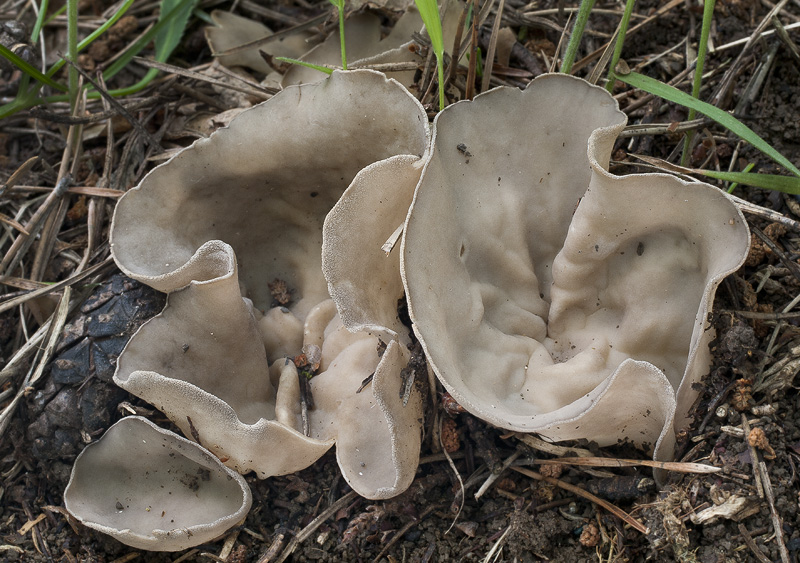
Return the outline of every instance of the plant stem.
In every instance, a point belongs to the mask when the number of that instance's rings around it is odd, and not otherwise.
[[[345,46],[345,36],[344,13],[344,2],[340,2],[337,6],[339,14],[339,24],[340,44],[342,64],[343,69],[347,71],[347,64]]]
[[[560,70],[561,73],[569,74],[575,60],[582,35],[592,9],[596,0],[582,0],[577,17],[566,51]]]
[[[704,65],[707,52],[708,40],[713,15],[715,0],[704,0],[704,8],[701,35],[698,47],[697,57],[692,90],[692,97],[699,98],[701,88]],[[684,140],[683,152],[681,158],[681,165],[685,166],[689,159],[689,155],[694,132],[689,130]],[[695,109],[689,109],[688,120],[694,119],[696,114]]]
[[[36,44],[41,39],[39,36],[42,28],[44,24],[47,12],[49,5],[49,0],[42,0],[34,27],[32,31],[30,39],[31,43]]]
[[[438,80],[439,102],[439,110],[442,111],[445,106],[444,79],[443,70],[443,57],[437,53],[436,56],[437,60]]]
[[[624,43],[632,11],[635,4],[635,0],[627,0],[622,18],[618,35],[616,41],[614,52],[610,63],[606,88],[610,94],[613,90],[616,78],[614,70],[621,57],[621,53]]]
[[[68,47],[67,45],[68,58],[77,64],[78,48],[78,0],[67,0],[67,13]],[[78,72],[73,66],[68,69],[68,81],[70,101],[70,107],[74,110],[78,97]]]
[[[728,194],[732,194],[736,187],[737,187],[739,183],[737,182],[732,182],[729,187],[727,191]],[[755,164],[753,163],[749,163],[745,168],[743,171],[745,173],[749,173],[754,168]]]

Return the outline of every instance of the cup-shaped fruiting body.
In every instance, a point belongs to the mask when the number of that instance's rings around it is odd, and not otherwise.
[[[240,114],[229,126],[200,141],[155,170],[119,201],[110,233],[114,258],[125,273],[171,295],[164,312],[140,328],[119,359],[115,382],[159,408],[184,432],[241,473],[254,471],[261,477],[290,473],[309,466],[336,442],[338,459],[345,478],[356,491],[369,498],[382,498],[401,493],[412,481],[419,456],[421,400],[418,390],[401,399],[402,371],[410,357],[398,322],[384,333],[385,352],[377,335],[344,330],[322,272],[323,221],[362,168],[385,165],[411,169],[403,193],[412,194],[429,141],[425,109],[399,84],[374,71],[336,72],[321,83],[290,87],[263,104]],[[381,248],[382,232],[360,231],[355,248]],[[343,267],[359,269],[357,252],[343,253]],[[397,319],[397,295],[382,319]],[[306,366],[303,352],[315,357]],[[391,287],[402,289],[398,278]],[[383,210],[391,203],[376,203]]]
[[[398,20],[387,35],[382,36],[381,18],[374,14],[365,12],[352,14],[344,22],[347,61],[349,66],[399,63],[422,62],[421,58],[412,48],[412,34],[421,30],[423,26],[421,17],[416,7],[412,3]],[[340,37],[338,28],[330,34],[322,43],[314,47],[300,57],[303,61],[319,65],[341,66],[342,62]],[[293,65],[288,69],[281,82],[285,86],[296,84],[315,82],[324,78],[324,74],[315,69],[299,65]],[[386,74],[407,86],[413,83],[415,70],[390,71]]]
[[[544,75],[534,80],[525,91],[503,87],[447,108],[435,118],[432,154],[423,172],[405,228],[402,263],[411,319],[434,370],[453,397],[469,411],[499,427],[525,432],[537,432],[556,440],[586,438],[607,445],[626,438],[639,445],[655,446],[659,459],[672,456],[673,424],[681,426],[696,394],[692,387],[708,370],[710,332],[707,319],[715,289],[723,277],[742,265],[750,237],[742,215],[726,194],[709,185],[660,174],[638,174],[617,178],[606,171],[614,142],[627,119],[607,92],[569,75]]]
[[[267,38],[273,34],[271,29],[259,22],[235,14],[225,10],[213,10],[210,15],[214,25],[205,28],[205,36],[211,50],[215,55],[246,44]],[[271,67],[267,63],[261,52],[273,57],[282,57],[297,58],[308,51],[307,39],[311,36],[309,32],[299,32],[286,37],[227,55],[217,56],[219,62],[227,67],[242,66],[267,74],[273,72]]]
[[[410,2],[407,6],[402,8],[398,5],[387,7],[402,10],[403,14],[398,19],[387,35],[383,33],[381,18],[369,12],[352,13],[344,23],[347,64],[349,68],[368,67],[382,68],[386,75],[410,88],[415,82],[416,66],[425,63],[413,38],[414,33],[424,32],[422,18],[414,3]],[[313,64],[338,66],[342,64],[340,35],[338,28],[322,42],[303,55],[300,60]],[[465,4],[459,0],[444,0],[442,23],[443,44],[449,54],[454,43]],[[283,86],[320,81],[324,75],[318,70],[300,65],[293,65],[288,69],[281,82]]]
[[[189,548],[215,539],[245,518],[252,501],[249,488],[241,476],[225,466],[212,454],[195,443],[160,428],[142,417],[125,417],[111,427],[99,441],[88,446],[77,458],[64,497],[66,509],[86,526],[108,534],[126,544],[139,549],[173,551]]]

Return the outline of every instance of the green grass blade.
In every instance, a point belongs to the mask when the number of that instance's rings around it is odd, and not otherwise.
[[[444,53],[443,32],[439,11],[436,0],[414,0],[431,41],[432,48],[437,60],[437,66],[439,85],[439,107],[440,111],[445,107],[443,67],[444,63],[443,57]]]
[[[303,61],[296,59],[285,57],[274,57],[274,60],[298,65],[317,70],[326,74],[331,75],[334,69]]]
[[[16,66],[23,72],[34,79],[55,89],[64,92],[68,91],[67,87],[57,82],[50,77],[44,74],[0,43],[0,55]]]
[[[154,39],[155,47],[155,60],[162,62],[166,62],[170,55],[178,45],[182,37],[192,12],[196,6],[199,0],[162,0],[159,21],[168,13],[172,14],[174,7],[180,10],[170,17],[166,26],[162,27],[156,35]]]
[[[437,58],[443,55],[444,51],[443,34],[440,16],[439,15],[439,9],[435,0],[415,0],[419,12],[431,41],[432,46]]]
[[[66,0],[67,10],[67,54],[71,61],[77,61],[78,51],[78,0]],[[68,80],[70,100],[70,107],[74,112],[79,95],[78,89],[79,79],[78,71],[73,65],[68,70]]]
[[[596,0],[582,0],[579,9],[578,15],[571,35],[569,41],[560,70],[561,73],[569,74],[574,63],[584,30],[590,14]]]
[[[731,182],[727,191],[727,193],[732,194],[738,185],[738,182]],[[748,163],[747,165],[742,172],[747,173],[751,171],[754,168],[755,164],[753,163]]]
[[[671,102],[679,104],[694,110],[710,118],[749,143],[800,178],[800,170],[791,162],[772,147],[747,126],[727,112],[707,103],[697,99],[678,89],[646,76],[632,72],[627,74],[618,74],[617,79],[631,86],[660,97]]]
[[[795,177],[766,174],[742,172],[727,172],[708,170],[694,170],[694,172],[708,177],[730,182],[734,182],[790,194],[800,195],[800,178]]]
[[[329,0],[329,2],[337,8],[340,39],[340,49],[343,69],[347,71],[347,64],[345,44],[345,37],[344,14],[345,0]]]
[[[623,47],[633,8],[635,4],[635,0],[627,0],[616,41],[614,51],[610,63],[608,72],[606,90],[612,93],[616,76],[614,70],[621,57]]]
[[[109,80],[120,71],[152,41],[166,28],[170,28],[169,39],[164,36],[157,48],[156,56],[161,56],[164,60],[156,59],[160,62],[165,62],[171,51],[166,48],[172,43],[172,50],[180,40],[180,35],[174,36],[184,30],[182,26],[178,32],[178,26],[173,24],[174,20],[178,18],[185,23],[188,19],[188,15],[194,7],[196,0],[180,0],[172,3],[171,9],[167,10],[162,9],[159,19],[153,27],[146,33],[106,70],[103,75],[105,80]],[[154,77],[159,72],[155,69],[147,74]]]
[[[33,45],[36,45],[39,39],[39,35],[45,21],[47,12],[49,5],[49,0],[42,0],[41,4],[39,8],[39,12],[33,28],[31,33],[30,40]]]
[[[692,96],[695,98],[699,98],[702,82],[702,77],[708,44],[709,35],[714,13],[715,0],[705,0],[702,27],[700,40],[698,46],[698,50],[693,81]],[[689,153],[694,132],[690,129],[687,133],[684,139],[683,153],[681,157],[681,164],[685,165],[689,159]],[[695,118],[695,109],[690,109],[688,116],[689,122]]]
[[[86,48],[95,40],[108,30],[112,26],[124,15],[136,0],[127,0],[114,15],[105,22],[97,29],[83,40],[79,42],[78,47],[79,52]],[[67,63],[64,59],[60,59],[48,70],[47,75],[51,77]]]

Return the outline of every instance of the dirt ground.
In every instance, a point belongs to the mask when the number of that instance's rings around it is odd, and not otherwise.
[[[647,468],[586,468],[538,463],[554,455],[464,413],[448,414],[441,400],[438,414],[455,444],[451,462],[432,444],[428,430],[417,478],[407,492],[388,501],[369,501],[355,495],[342,479],[332,452],[299,474],[262,480],[247,476],[255,502],[245,522],[222,539],[185,552],[165,554],[141,552],[75,523],[62,508],[62,495],[76,454],[124,414],[141,413],[165,427],[165,417],[111,383],[115,360],[133,330],[163,307],[164,297],[119,274],[108,260],[108,223],[114,200],[88,192],[70,195],[54,213],[54,252],[47,252],[37,280],[53,283],[69,277],[94,232],[93,274],[74,286],[76,301],[51,362],[14,410],[0,436],[0,561],[182,562],[361,561],[415,562],[442,561],[669,561],[689,562],[800,561],[800,395],[794,378],[800,369],[800,316],[785,309],[800,289],[800,229],[760,215],[746,214],[755,234],[748,263],[719,286],[713,316],[718,338],[711,344],[714,360],[693,413],[694,424],[680,433],[676,460],[700,462],[722,468],[717,474],[670,474],[667,483],[657,488]],[[792,162],[800,165],[800,64],[786,44],[769,34],[738,60],[741,44],[710,54],[702,97],[709,101],[728,70],[735,70],[731,89],[715,103],[734,113]],[[630,66],[667,52],[642,72],[667,82],[686,68],[686,55],[685,38],[696,47],[703,7],[689,0],[656,15],[665,2],[646,1],[636,4],[634,24],[655,13],[655,18],[627,39],[623,56]],[[65,109],[55,106],[36,114],[26,110],[0,121],[0,179],[5,183],[28,158],[38,155],[47,163],[28,171],[20,185],[52,187],[65,145]],[[72,185],[127,190],[160,160],[120,124],[113,150],[117,164],[112,176],[102,173],[108,150],[103,135],[88,136]],[[10,410],[13,396],[33,364],[33,354],[11,363],[46,316],[47,302],[32,300],[0,314],[1,408]],[[750,162],[761,172],[778,172],[776,164],[711,122],[700,129],[692,165],[705,168],[741,170]],[[717,48],[751,35],[773,6],[768,0],[718,0],[711,39]],[[661,134],[618,140],[612,170],[617,173],[641,171],[632,152],[675,161],[680,135]],[[511,69],[547,68],[560,33],[529,18]],[[160,106],[185,96],[192,79],[181,77],[137,94],[146,103],[140,113],[150,133],[162,135],[169,129]],[[302,22],[331,8],[326,2],[287,1],[268,3],[276,15],[242,1],[235,11],[281,30],[289,26],[280,14]],[[634,91],[619,98],[631,124],[685,121],[686,110]],[[599,2],[595,7],[615,12],[593,14],[578,59],[603,45],[618,23],[622,2]],[[733,194],[799,222],[800,202],[793,196],[740,186]],[[210,62],[200,20],[194,20],[170,63],[186,67]],[[1,305],[43,285],[27,281],[36,244],[21,268],[4,272]],[[647,528],[644,534],[600,506],[562,486],[562,482],[581,487],[628,513]],[[158,8],[155,4],[138,3],[137,19],[106,48],[114,50],[135,38]],[[507,24],[520,33],[519,13],[557,7],[557,2],[505,1]],[[0,194],[0,211],[10,217],[39,192],[26,188]],[[648,459],[647,455],[624,445],[599,449],[591,444],[573,444],[603,457]],[[19,76],[0,66],[0,96],[13,96]],[[800,1],[788,0],[778,17],[785,26],[800,21]],[[81,3],[81,12],[99,14],[110,4],[95,0]],[[7,1],[0,9],[0,20],[13,17],[22,4]],[[538,480],[513,469],[522,466],[550,479]],[[497,478],[477,500],[474,495],[493,473]],[[747,93],[756,74],[765,77],[759,89]],[[559,26],[564,22],[553,12],[539,16]],[[187,145],[192,139],[173,138],[164,147]],[[229,9],[230,3],[207,2],[200,7]],[[10,249],[10,238],[4,237],[2,255]],[[98,64],[109,54],[95,50]],[[590,64],[575,73],[585,77]],[[618,83],[615,95],[628,90]],[[435,416],[427,412],[429,430]],[[215,93],[200,85],[201,94]]]

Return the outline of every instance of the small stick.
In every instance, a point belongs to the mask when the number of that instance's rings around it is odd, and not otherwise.
[[[599,505],[618,517],[638,531],[644,534],[648,534],[649,530],[646,526],[621,509],[581,488],[558,479],[543,476],[539,473],[520,467],[512,467],[513,470],[534,479],[554,485],[571,492],[586,499],[595,504]]]
[[[637,32],[643,27],[675,7],[685,3],[685,0],[671,0],[669,3],[661,7],[655,13],[648,17],[638,24],[628,29],[626,33],[626,38]],[[572,72],[575,73],[601,56],[606,47],[605,44],[575,63],[572,67]],[[608,43],[614,42],[613,36]]]
[[[355,491],[350,491],[331,505],[311,522],[291,540],[277,561],[277,563],[283,563],[293,553],[297,546],[313,534],[319,526],[323,524],[328,518],[332,516],[339,510],[356,498],[357,494]],[[264,563],[263,559],[258,563]]]
[[[518,433],[511,434],[528,446],[542,452],[557,456],[565,457],[570,455],[574,455],[580,457],[594,457],[592,453],[588,450],[580,448],[569,447],[561,446],[547,442],[531,434]],[[571,457],[570,459],[575,459]]]
[[[499,0],[499,3],[494,23],[493,22],[492,33],[488,47],[482,80],[481,91],[484,92],[488,90],[490,82],[496,47],[500,25],[502,19],[502,15],[505,4],[505,0]]]
[[[580,466],[601,467],[628,467],[643,466],[683,473],[694,473],[709,474],[721,472],[722,468],[699,463],[687,462],[664,462],[649,460],[642,460],[607,458],[591,457],[580,458],[567,457],[552,459],[542,459],[532,460],[534,464],[555,465],[560,464]]]
[[[40,288],[29,292],[23,295],[5,301],[0,303],[0,314],[14,308],[34,298],[49,294],[59,290],[64,287],[69,287],[89,277],[103,269],[113,264],[113,259],[110,257],[82,272],[77,273],[66,279]]]
[[[120,198],[124,193],[118,190],[106,188],[89,186],[75,186],[66,188],[65,193],[80,195],[85,195],[95,197]],[[44,186],[37,186],[19,185],[14,188],[14,193],[51,193],[55,188]]]
[[[412,528],[420,523],[435,510],[445,507],[441,504],[432,504],[427,507],[418,517],[410,521],[399,530],[395,534],[389,542],[385,546],[378,555],[374,558],[373,563],[378,563],[382,558],[397,542],[401,540],[406,533]]]
[[[781,518],[776,510],[774,500],[774,495],[766,465],[764,461],[759,461],[757,465],[758,471],[761,477],[773,524],[773,529],[781,557],[782,563],[790,563],[790,555],[785,544]]]
[[[443,443],[442,438],[441,426],[442,426],[443,421],[440,417],[439,422],[438,433],[439,443],[442,452],[446,458],[451,469],[455,475],[459,483],[461,496],[459,508],[451,524],[446,533],[450,531],[455,524],[459,516],[463,509],[465,501],[466,491],[464,482],[453,460]]]
[[[770,559],[765,556],[758,548],[755,542],[750,534],[744,524],[740,523],[739,522],[738,527],[740,534],[748,547],[752,552],[757,559],[762,563],[771,563]]]
[[[181,76],[197,80],[228,89],[241,92],[265,100],[270,98],[272,94],[278,93],[277,89],[253,85],[248,82],[244,82],[250,87],[237,86],[192,70],[186,69],[172,65],[138,57],[133,57],[134,61],[148,68],[155,68],[164,72]]]
[[[734,195],[730,194],[729,195],[743,212],[763,218],[774,222],[778,222],[790,229],[796,232],[800,233],[800,222],[792,219],[778,212],[749,202]]]
[[[750,454],[756,488],[759,498],[764,499],[764,489],[758,468],[759,458],[758,453],[754,445],[750,444],[749,437],[751,430],[747,417],[743,415],[742,418],[742,428],[744,432],[743,438],[747,444]]]
[[[484,483],[481,486],[474,496],[477,501],[490,487],[515,460],[521,455],[519,451],[516,451],[504,461],[501,470],[496,473],[491,473]]]
[[[36,211],[29,221],[25,225],[25,230],[29,233],[37,233],[41,224],[53,207],[64,194],[71,181],[71,175],[64,175],[54,189]],[[7,272],[10,267],[21,250],[24,244],[30,237],[21,233],[15,239],[10,248],[0,263],[0,275]]]
[[[75,69],[86,81],[90,83],[106,102],[124,118],[135,129],[150,146],[159,152],[164,151],[157,139],[154,138],[140,121],[133,116],[125,107],[110,95],[100,84],[96,82],[82,69],[72,60],[66,59],[68,64]]]
[[[785,252],[774,243],[769,237],[765,235],[763,231],[754,225],[750,225],[750,230],[767,246],[772,253],[774,253],[793,275],[796,279],[800,280],[800,266],[795,262],[787,257]]]

